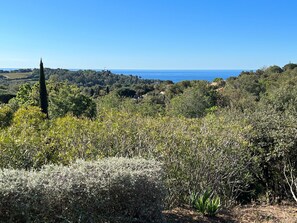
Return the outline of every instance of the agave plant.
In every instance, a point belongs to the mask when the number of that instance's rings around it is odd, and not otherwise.
[[[219,209],[221,204],[220,199],[219,197],[216,197],[212,199],[209,199],[207,203],[206,210],[207,215],[211,216],[215,216]]]
[[[220,208],[221,204],[220,199],[218,196],[214,198],[211,198],[212,194],[210,191],[207,191],[202,194],[203,195],[198,196],[198,193],[193,193],[193,191],[190,195],[190,201],[194,208],[198,211],[204,215],[215,216],[218,211]]]
[[[207,209],[207,207],[211,193],[208,191],[205,192],[197,198],[195,204],[195,208],[204,215]]]

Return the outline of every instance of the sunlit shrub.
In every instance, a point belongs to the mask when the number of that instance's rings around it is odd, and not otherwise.
[[[164,190],[162,182],[162,175],[161,166],[158,162],[139,159],[110,158],[95,162],[89,162],[79,161],[67,167],[63,166],[46,166],[40,171],[32,171],[5,169],[0,171],[0,222],[115,222],[162,222],[162,216],[161,212],[163,205]]]
[[[246,137],[250,130],[248,126],[242,121],[238,121],[221,116],[210,114],[202,119],[192,119],[172,117],[146,117],[121,111],[109,110],[102,110],[96,120],[73,117],[69,115],[48,121],[41,118],[37,123],[24,115],[24,120],[15,121],[10,128],[0,133],[0,161],[1,167],[27,168],[40,168],[43,164],[56,163],[67,165],[77,159],[96,160],[105,157],[121,156],[126,157],[143,157],[149,159],[153,158],[163,163],[166,176],[166,186],[169,190],[166,199],[166,205],[171,206],[179,205],[187,202],[188,190],[200,192],[209,187],[222,198],[222,203],[231,203],[245,190],[250,182],[250,166],[252,162]]]

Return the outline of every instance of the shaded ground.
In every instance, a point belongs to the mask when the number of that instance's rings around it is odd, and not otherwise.
[[[239,206],[232,209],[228,211],[220,211],[216,217],[205,217],[198,213],[192,210],[182,208],[178,208],[168,211],[164,211],[165,218],[167,223],[217,223],[221,222],[230,223],[297,223],[297,206],[287,205],[260,205],[250,205],[246,206]]]

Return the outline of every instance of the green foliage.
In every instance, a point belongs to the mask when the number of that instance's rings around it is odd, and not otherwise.
[[[209,199],[211,195],[211,193],[207,191],[206,192],[199,196],[197,198],[194,203],[194,206],[198,211],[204,215],[206,213],[207,207],[209,203]]]
[[[199,196],[198,195],[197,193],[192,193],[190,198],[193,205],[195,209],[204,215],[215,216],[221,206],[220,198],[217,196],[213,198],[211,197],[211,193],[210,191],[206,191]]]
[[[100,98],[99,97],[98,104],[98,109],[101,110],[120,110],[121,106],[123,101],[121,99],[118,95],[114,93],[111,93],[107,95]]]
[[[131,75],[119,75],[115,74],[110,71],[106,70],[99,71],[91,70],[84,70],[72,71],[65,69],[53,69],[45,68],[45,75],[49,78],[59,82],[64,82],[66,81],[72,84],[75,84],[79,86],[88,87],[98,85],[106,87],[107,86],[113,87],[119,85],[126,86],[130,86],[136,84],[147,84],[158,83],[162,81],[156,80],[141,79],[140,77]],[[33,78],[39,76],[39,70],[34,68],[32,76]]]
[[[70,85],[66,83],[50,82],[46,85],[48,86],[49,102],[49,117],[54,118],[64,116],[69,113],[74,115],[78,117],[81,116],[92,118],[96,117],[96,105],[94,101],[89,97],[83,94],[79,88],[74,85]],[[37,106],[39,105],[39,83],[32,86],[26,84],[21,86],[17,94],[16,98],[10,101],[11,105],[17,104],[16,107],[22,106],[26,106],[30,105]]]
[[[32,86],[29,84],[27,83],[20,86],[15,99],[12,99],[20,106],[26,106],[30,105],[37,106],[38,104],[38,97],[33,97],[35,96],[32,90]],[[12,101],[11,102],[12,104]]]
[[[239,77],[229,78],[221,85],[199,81],[186,81],[174,84],[169,82],[150,84],[136,83],[135,77],[130,77],[134,85],[127,85],[121,81],[114,85],[110,85],[110,92],[106,95],[106,87],[98,84],[94,86],[85,82],[85,76],[91,79],[98,74],[91,71],[78,71],[77,75],[82,86],[90,86],[83,89],[65,82],[49,81],[47,85],[49,94],[49,110],[52,120],[44,120],[44,116],[38,107],[38,94],[39,84],[21,86],[16,98],[11,100],[9,106],[0,107],[0,168],[35,168],[40,169],[43,165],[51,163],[69,165],[77,159],[92,160],[115,156],[153,158],[163,163],[165,174],[165,184],[168,189],[166,200],[166,206],[176,206],[187,202],[188,191],[202,191],[206,188],[212,188],[213,193],[219,196],[223,205],[230,205],[238,201],[244,202],[263,198],[267,201],[276,201],[290,198],[289,189],[283,174],[284,168],[289,163],[293,173],[296,173],[297,118],[297,69],[290,63],[281,70],[277,67],[242,73]],[[116,93],[119,88],[128,88],[136,92],[138,98],[121,97]],[[214,213],[218,200],[214,199],[209,211]],[[71,77],[68,71],[58,70],[65,75],[70,81]],[[3,85],[5,91],[10,87]],[[95,100],[98,108],[97,117]],[[92,95],[93,99],[85,94]],[[109,73],[104,73],[106,78]],[[49,74],[53,77],[54,73]]]
[[[218,77],[214,79],[213,82],[222,82],[223,80],[223,78],[218,78]]]
[[[249,136],[252,144],[253,154],[257,159],[258,166],[253,170],[257,180],[257,185],[262,187],[262,194],[271,194],[265,199],[269,201],[275,201],[276,198],[283,198],[287,197],[286,190],[287,185],[284,180],[283,174],[284,162],[288,160],[293,160],[297,157],[295,155],[297,152],[296,148],[297,140],[297,114],[295,109],[288,109],[284,112],[274,110],[272,106],[266,105],[258,107],[256,111],[249,115],[249,121],[255,132]]]
[[[282,68],[279,67],[279,66],[273,65],[275,66],[271,66],[266,69],[265,68],[265,73],[282,73],[283,72]]]
[[[145,116],[149,116],[153,117],[157,116],[164,115],[165,111],[165,106],[163,103],[163,97],[153,96],[148,95],[142,100],[140,100],[140,102],[136,104],[135,108],[134,112],[135,111],[140,114]],[[155,101],[157,100],[161,100],[159,102]]]
[[[16,113],[12,125],[0,133],[0,163],[2,168],[12,167],[17,168],[41,168],[43,164],[60,163],[67,165],[77,159],[95,160],[99,158],[116,156],[153,158],[163,163],[166,176],[166,185],[168,189],[168,195],[166,199],[166,206],[172,206],[184,203],[189,190],[201,191],[208,186],[221,196],[226,205],[232,202],[248,187],[250,181],[249,168],[253,161],[248,152],[247,147],[246,135],[251,130],[244,126],[242,121],[230,120],[223,116],[218,118],[214,115],[209,115],[201,120],[159,116],[153,117],[127,113],[123,111],[106,111],[102,109],[99,117],[95,120],[74,117],[69,115],[49,121],[44,119],[43,113],[36,107],[23,108]]]
[[[169,106],[168,104],[167,110],[168,114],[177,116],[181,115],[188,118],[195,118],[204,116],[206,113],[206,109],[207,109],[215,105],[216,101],[216,92],[209,89],[206,82],[199,82],[196,87],[189,88],[184,91],[184,93],[176,97],[171,100]]]
[[[53,163],[59,163],[68,164],[72,162],[78,158],[86,160],[95,160],[102,157],[107,156],[102,147],[102,146],[99,147],[102,135],[101,134],[100,126],[99,124],[88,119],[80,119],[79,118],[68,115],[62,118],[58,118],[52,122],[52,124],[48,130],[47,139],[47,145],[44,149],[45,153],[39,154],[40,158],[42,156],[43,163],[47,163],[47,158],[50,154],[52,164]]]
[[[166,85],[165,90],[166,90],[166,94],[169,99],[171,99],[176,96],[182,94],[186,89],[194,86],[196,82],[198,82],[199,83],[200,81],[182,81],[175,84],[170,84]]]
[[[39,163],[38,158],[38,153],[43,153],[40,150],[44,141],[44,136],[47,123],[44,119],[45,119],[45,114],[41,112],[40,107],[35,107],[29,106],[27,107],[21,107],[18,111],[14,113],[12,123],[10,128],[6,128],[0,131],[0,155],[1,167],[24,168],[26,169],[34,167]]]
[[[49,87],[49,92],[50,106],[49,111],[51,117],[62,117],[69,113],[74,115],[78,117],[82,116],[92,118],[96,117],[96,105],[94,101],[89,97],[81,93],[80,89],[74,85],[70,85],[66,83],[60,83],[52,82],[48,85]]]
[[[6,127],[8,127],[11,123],[13,116],[13,111],[10,107],[6,105],[2,105],[2,107],[0,104],[0,129]]]
[[[20,127],[26,129],[34,128],[38,127],[43,124],[43,120],[45,117],[45,115],[41,113],[41,109],[40,109],[37,107],[31,106],[27,106],[29,107],[22,107],[14,114],[13,121],[13,125],[17,127],[17,128]]]
[[[160,98],[156,98],[159,96],[155,96],[147,95],[141,99],[121,98],[120,98],[118,94],[114,93],[110,93],[110,94],[100,98],[97,104],[99,112],[100,111],[114,110],[118,111],[127,112],[133,115],[151,116],[152,117],[163,115],[165,112],[165,106],[166,105],[162,104],[162,99],[160,99],[160,103],[156,102]]]
[[[0,219],[1,222],[112,222],[142,222],[146,223],[155,222],[162,222],[162,213],[164,194],[164,187],[162,181],[162,172],[160,163],[152,160],[115,158],[91,162],[79,161],[67,167],[63,166],[45,166],[39,171],[29,171],[8,169],[0,170],[0,208],[1,212]]]
[[[221,202],[219,197],[215,197],[215,198],[209,200],[208,205],[206,207],[206,211],[207,215],[211,216],[215,216],[219,210],[221,206]]]
[[[293,63],[288,63],[290,64],[286,64],[283,68],[284,71],[292,70],[296,68],[297,66],[297,64]]]
[[[229,78],[226,83],[226,85],[224,89],[221,93],[224,100],[224,101],[223,105],[225,102],[229,107],[242,110],[243,111],[247,109],[254,108],[256,103],[260,98],[261,92],[262,94],[265,90],[265,89],[264,85],[263,85],[260,80],[260,76],[256,73],[253,72],[249,73],[243,73],[237,78]]]

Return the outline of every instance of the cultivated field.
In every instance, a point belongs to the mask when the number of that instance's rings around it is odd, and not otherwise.
[[[22,72],[18,72],[16,73],[7,73],[1,74],[4,76],[8,78],[9,79],[18,79],[25,78],[29,77],[32,73],[33,72],[20,73]]]

